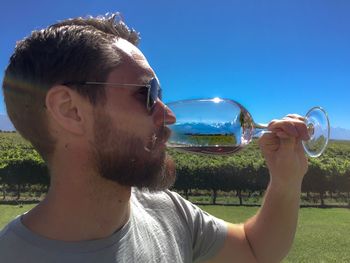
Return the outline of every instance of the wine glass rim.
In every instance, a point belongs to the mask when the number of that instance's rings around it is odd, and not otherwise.
[[[213,98],[200,98],[186,99],[182,99],[180,100],[167,102],[165,103],[166,105],[173,104],[187,103],[195,101],[206,102],[219,102],[223,101],[228,102],[235,104],[237,104],[242,107],[244,108],[242,105],[242,104],[235,100],[226,98],[215,97]]]
[[[328,114],[327,112],[323,107],[319,106],[315,106],[308,110],[308,111],[305,116],[307,118],[308,116],[312,111],[319,110],[323,113],[325,117],[327,122],[328,132],[328,139],[330,136],[330,124]]]
[[[323,107],[319,106],[315,106],[311,108],[310,108],[307,113],[306,115],[307,115],[312,111],[316,109],[321,110],[323,113],[324,111],[324,113],[327,117],[328,119],[328,115],[326,111]]]
[[[306,113],[305,118],[307,119],[310,113],[316,110],[321,111],[323,114],[327,122],[327,139],[325,144],[321,150],[318,154],[312,156],[310,155],[312,157],[318,157],[326,150],[328,143],[330,139],[330,124],[328,114],[324,108],[320,106],[314,106]]]

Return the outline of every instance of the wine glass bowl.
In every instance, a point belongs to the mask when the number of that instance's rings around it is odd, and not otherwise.
[[[248,112],[239,104],[233,101],[215,98],[215,99],[184,100],[166,104],[175,114],[177,121],[173,124],[168,126],[171,131],[171,135],[166,146],[173,148],[192,152],[210,154],[229,154],[237,151],[250,142],[251,138],[250,132],[253,127],[253,121]]]
[[[171,135],[167,143],[167,147],[174,148],[186,151],[205,154],[213,154],[220,155],[231,154],[240,150],[252,141],[252,139],[260,136],[267,131],[267,126],[262,124],[255,123],[251,115],[246,108],[236,101],[228,99],[213,98],[215,99],[204,99],[184,100],[168,103],[167,106],[172,110],[176,117],[176,123],[167,126],[171,131]],[[327,115],[323,109],[316,107],[309,111],[305,118],[310,134],[310,140],[302,143],[307,154],[313,157],[319,156],[324,150],[328,142],[329,134],[329,124]]]

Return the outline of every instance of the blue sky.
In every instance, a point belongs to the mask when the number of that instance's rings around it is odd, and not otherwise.
[[[28,35],[33,29],[40,29],[62,19],[79,16],[96,15],[119,11],[128,25],[140,31],[142,39],[139,47],[144,53],[160,79],[164,90],[164,98],[165,102],[179,99],[221,97],[230,98],[241,102],[252,114],[256,121],[265,123],[274,118],[279,118],[289,113],[305,114],[310,107],[318,105],[326,109],[330,118],[331,126],[350,129],[350,15],[350,0],[283,0],[260,1],[256,0],[196,0],[189,1],[149,0],[89,0],[33,1],[6,0],[1,2],[0,31],[2,35],[0,42],[0,78],[3,79],[3,72],[13,51],[16,41]],[[6,112],[1,94],[0,103],[0,114]]]

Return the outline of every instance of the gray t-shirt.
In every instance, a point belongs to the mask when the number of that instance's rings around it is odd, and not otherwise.
[[[206,213],[174,192],[168,191],[153,193],[133,189],[131,199],[131,215],[129,221],[119,230],[107,238],[96,240],[77,242],[65,242],[45,238],[32,232],[21,223],[21,215],[9,223],[0,233],[0,263],[17,263],[24,262],[28,263],[55,262],[59,263],[72,262],[129,262],[133,263],[140,262],[152,263],[157,262],[174,262],[178,263],[185,262],[198,262],[209,258],[216,254],[223,244],[227,233],[227,227],[225,222]]]

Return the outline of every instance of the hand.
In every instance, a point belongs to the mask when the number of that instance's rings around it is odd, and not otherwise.
[[[265,133],[259,140],[259,144],[269,169],[272,181],[285,185],[289,185],[293,183],[301,185],[302,180],[307,170],[308,164],[302,144],[302,140],[307,140],[309,137],[306,126],[304,122],[304,118],[295,114],[289,114],[281,120],[274,120],[269,123],[268,129],[272,133]]]

